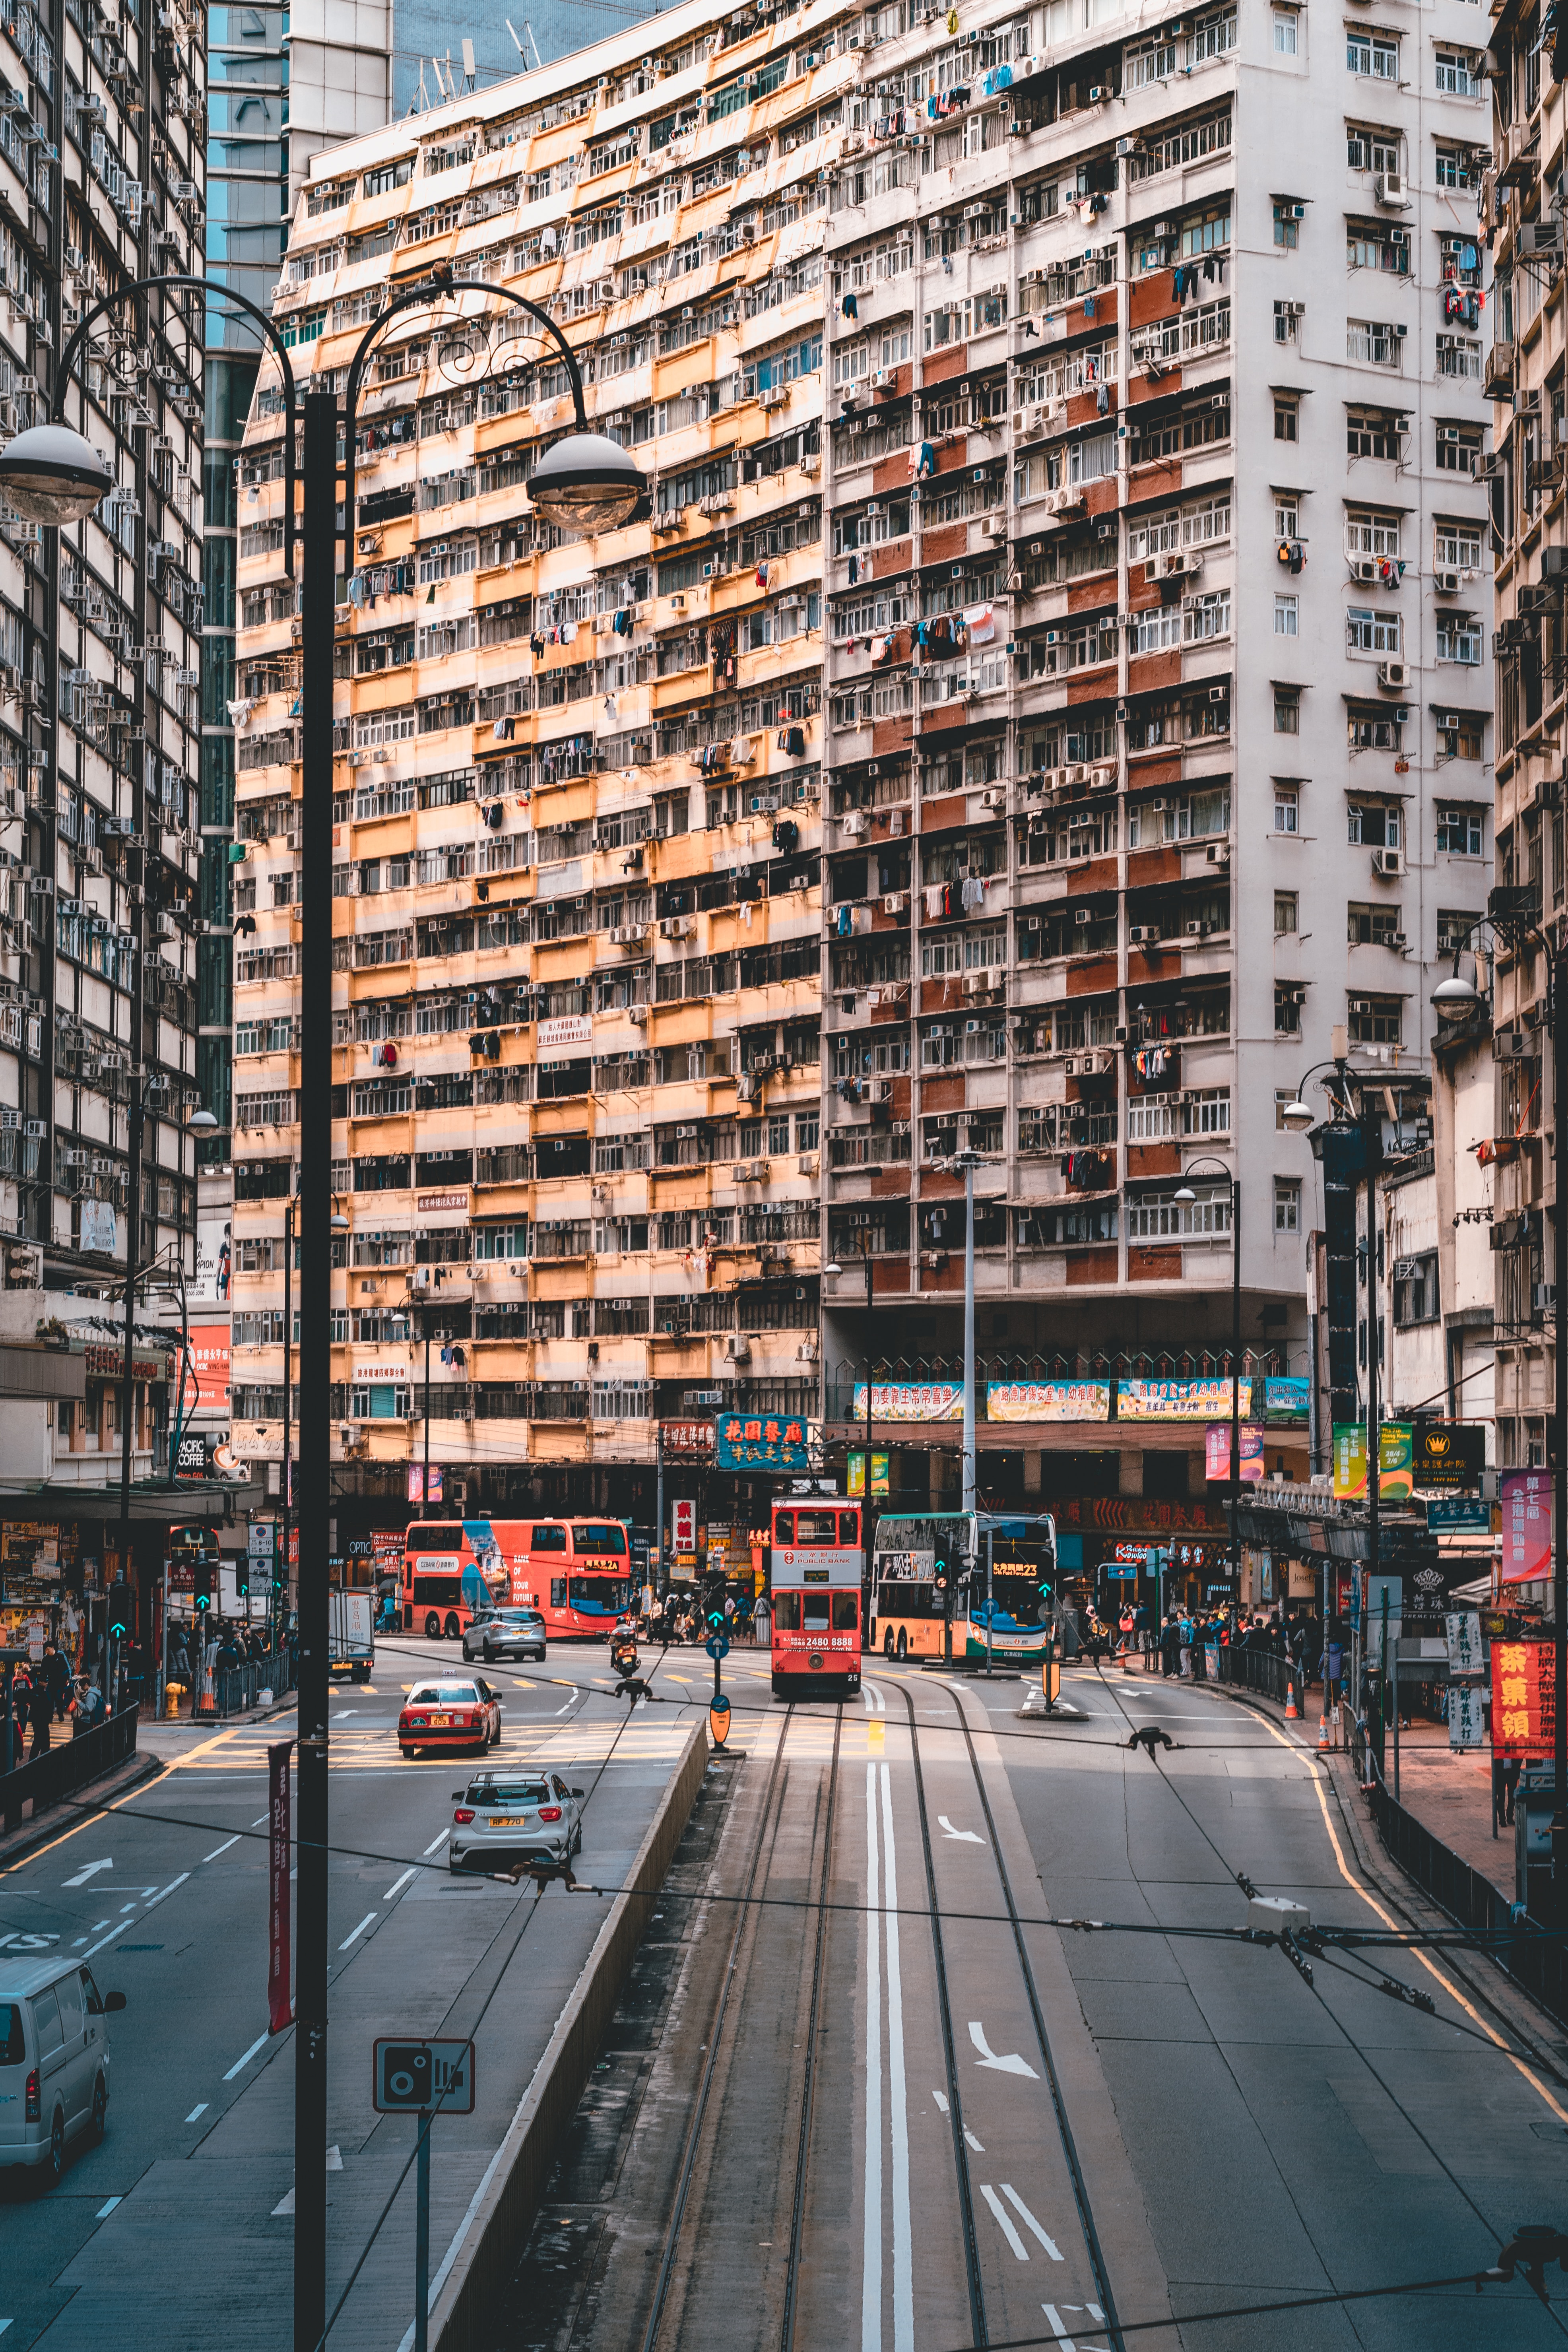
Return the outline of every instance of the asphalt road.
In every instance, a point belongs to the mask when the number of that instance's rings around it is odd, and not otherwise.
[[[103,1989],[123,1990],[129,2006],[112,2021],[110,2128],[101,2147],[78,2147],[58,2189],[41,2195],[18,2174],[0,2174],[0,2332],[11,2345],[96,2352],[106,2336],[208,2350],[216,2321],[226,2342],[272,2347],[287,2339],[291,2239],[293,2034],[266,2035],[266,1747],[293,1730],[289,1715],[218,1732],[160,1727],[142,1736],[169,1768],[156,1780],[0,1875],[0,1940],[80,1951]],[[331,2042],[329,2194],[331,2298],[371,2248],[331,2343],[395,2347],[413,2314],[412,2175],[398,2192],[414,2126],[371,2111],[371,2042],[384,2032],[478,2034],[478,2112],[437,2124],[433,2190],[433,2270],[460,2221],[603,1920],[604,1901],[452,1878],[443,1847],[465,1761],[399,1759],[394,1728],[404,1685],[429,1665],[457,1664],[456,1644],[381,1643],[373,1685],[337,1692],[331,1711]],[[603,1648],[559,1647],[541,1668],[503,1664],[489,1671],[507,1701],[500,1758],[552,1759],[588,1791],[579,1875],[615,1888],[640,1843],[690,1722],[685,1710],[618,1705]]]
[[[648,2343],[660,2352],[853,2343],[863,2352],[951,2352],[980,2342],[1109,2347],[1114,2311],[1131,2348],[1533,2352],[1564,2338],[1568,2293],[1552,2273],[1553,2309],[1514,2287],[1425,2286],[1489,2266],[1520,2223],[1568,2224],[1568,2070],[1543,2029],[1533,2056],[1498,2049],[1494,2016],[1441,1957],[1319,1958],[1310,1984],[1279,1948],[1201,1933],[1246,1927],[1248,1901],[1235,1874],[1304,1906],[1318,1925],[1376,1928],[1389,1918],[1310,1749],[1233,1701],[1137,1677],[1068,1675],[1083,1722],[1020,1721],[1021,1685],[963,1685],[878,1664],[859,1702],[844,1709],[769,1707],[762,1661],[738,1651],[725,1670],[746,1762],[732,1774],[721,1827],[679,1867],[531,2242],[496,2342],[510,2352]],[[1161,1724],[1177,1744],[1154,1759],[1125,1744],[1137,1725]],[[1431,1997],[1431,2014],[1378,1990],[1384,1973]],[[1331,2298],[1310,2311],[1267,2310],[1295,2295]],[[1254,2315],[1205,2323],[1198,2315],[1239,2306]],[[1393,2284],[1410,2290],[1364,2300],[1332,2299]]]

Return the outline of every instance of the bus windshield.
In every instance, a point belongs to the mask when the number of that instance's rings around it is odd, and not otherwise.
[[[574,1524],[572,1530],[574,1551],[580,1555],[593,1554],[624,1557],[627,1549],[625,1527],[617,1523]]]
[[[630,1580],[616,1575],[573,1575],[568,1580],[569,1605],[582,1612],[618,1615],[629,1606]]]

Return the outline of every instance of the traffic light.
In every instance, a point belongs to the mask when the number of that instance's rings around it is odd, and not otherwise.
[[[195,1563],[195,1606],[199,1612],[210,1610],[213,1596],[212,1590],[213,1570],[211,1560],[203,1555]]]
[[[237,1596],[241,1599],[248,1598],[249,1580],[248,1553],[241,1553],[237,1556],[235,1566]]]
[[[724,1612],[721,1605],[715,1603],[710,1605],[707,1614],[707,1622],[710,1633],[720,1633],[724,1630],[725,1622]]]
[[[123,1642],[129,1635],[132,1612],[132,1597],[129,1585],[121,1580],[115,1582],[109,1594],[109,1633],[111,1639]]]

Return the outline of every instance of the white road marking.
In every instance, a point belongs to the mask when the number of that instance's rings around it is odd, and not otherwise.
[[[270,2210],[273,2218],[294,2214],[295,2207],[295,2189],[290,2188],[279,2203]]]
[[[325,2168],[327,2171],[342,2171],[343,2168],[340,2147],[336,2143],[326,2150]]]
[[[574,1698],[569,1698],[562,1706],[552,1712],[557,1717],[564,1714],[574,1705]]]
[[[1057,2246],[1025,2204],[1012,2185],[1002,2183],[1002,2193],[1010,2202],[1026,2227],[1038,2241],[1051,2260],[1060,2263],[1064,2258]]]
[[[100,1872],[113,1869],[112,1859],[106,1857],[88,1864],[72,1877],[62,1883],[65,1886],[72,1888],[83,1885]]]
[[[384,1900],[390,1901],[417,1874],[417,1865],[409,1867],[387,1891]]]
[[[204,1864],[210,1862],[239,1842],[239,1833],[237,1834],[202,1858]]]
[[[439,1834],[424,1851],[425,1856],[433,1855],[449,1838],[449,1830],[444,1829]]]
[[[187,2124],[195,2122],[202,2114],[207,2111],[208,2103],[204,2102],[198,2104],[185,2118]]]
[[[962,1842],[984,1843],[984,1840],[979,1833],[954,1829],[948,1816],[938,1816],[939,1825],[948,1839]]]
[[[896,1857],[889,1768],[885,1762],[880,1766],[884,1854],[884,1886],[888,1958],[889,2081],[892,2130],[893,2247],[893,2352],[913,2352],[912,2280],[912,2239],[908,2123]]]
[[[119,2194],[109,2198],[106,2201],[96,2212],[95,2218],[101,2219],[107,2218],[122,2200]]]
[[[939,2091],[933,2091],[932,2095],[936,2105],[941,2112],[945,2115],[949,2112],[949,2102],[945,2095]]]
[[[270,1816],[265,1814],[257,1819],[250,1826],[252,1828],[266,1825]]]
[[[981,2185],[981,2194],[990,2209],[1016,2258],[1026,2263],[1028,2259],[1028,2252],[1011,2221],[1005,2211],[994,2189],[987,2185]]]
[[[354,1943],[375,1920],[378,1915],[374,1911],[363,1919],[339,1947],[339,1951],[345,1951]]]
[[[239,2074],[266,2044],[270,2037],[269,2032],[264,2032],[222,2077],[225,2082],[230,2081]]]
[[[122,1920],[97,1941],[89,1947],[84,1958],[89,1958],[124,1932],[126,1927],[131,1924],[129,1920]]]
[[[867,1763],[867,2001],[865,2039],[866,2097],[862,2307],[862,2352],[880,2352],[882,2338],[882,2093],[880,1945],[878,1908],[879,1845],[878,1839],[876,1764]]]
[[[984,2147],[966,2126],[963,2130],[963,2137],[967,2144],[974,2153],[984,2153]]]
[[[1024,2076],[1033,2080],[1038,2079],[1034,2069],[1017,2053],[998,2055],[990,2050],[981,2021],[971,2021],[968,2030],[972,2042],[981,2054],[976,2063],[982,2067]]]

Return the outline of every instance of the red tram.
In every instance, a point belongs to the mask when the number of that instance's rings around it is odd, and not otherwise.
[[[820,1694],[840,1698],[858,1692],[860,1685],[862,1581],[864,1560],[861,1506],[826,1497],[820,1501],[776,1502],[772,1508],[772,1686],[774,1696],[793,1698]]]

